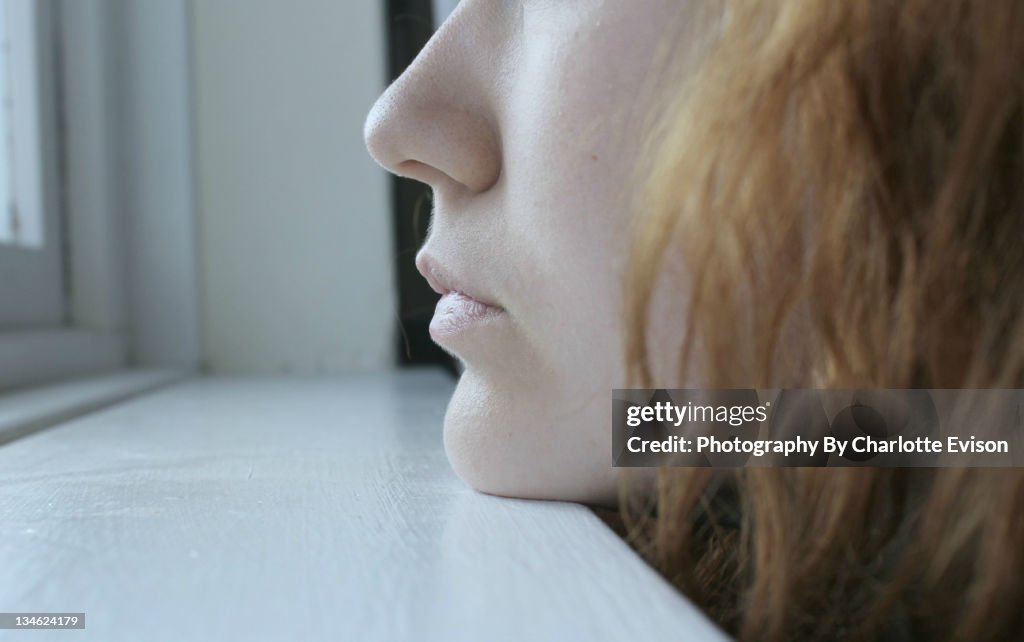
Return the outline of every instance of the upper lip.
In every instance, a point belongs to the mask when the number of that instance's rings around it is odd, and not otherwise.
[[[459,293],[491,307],[502,309],[499,305],[481,293],[471,285],[459,279],[451,272],[443,266],[433,257],[422,251],[417,254],[415,262],[417,269],[426,280],[432,289],[439,294],[444,295],[451,293]]]

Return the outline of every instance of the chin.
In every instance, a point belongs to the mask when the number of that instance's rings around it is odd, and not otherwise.
[[[453,470],[466,484],[483,493],[506,497],[577,502],[614,507],[617,501],[617,477],[611,465],[610,446],[601,449],[602,440],[587,440],[585,447],[575,447],[568,435],[583,434],[583,426],[547,425],[536,418],[544,416],[545,403],[531,404],[528,398],[488,388],[470,369],[463,374],[447,409],[444,422],[444,448]],[[606,429],[607,419],[595,424],[587,422],[588,433]]]

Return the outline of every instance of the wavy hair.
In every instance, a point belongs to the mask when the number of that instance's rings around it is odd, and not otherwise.
[[[632,385],[654,389],[651,303],[666,261],[680,259],[685,266],[687,307],[678,369],[697,362],[700,387],[953,388],[1021,388],[1024,368],[1024,0],[728,0],[713,48],[650,132],[627,283],[627,364]],[[622,511],[633,543],[666,577],[740,640],[1003,640],[1024,638],[1024,475],[1020,469],[861,469],[799,468],[727,470],[668,468],[659,470],[653,493],[623,486]]]

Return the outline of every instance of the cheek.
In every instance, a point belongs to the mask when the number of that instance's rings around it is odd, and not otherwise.
[[[633,149],[621,144],[621,128],[611,123],[603,135],[595,136],[602,114],[587,98],[581,86],[571,92],[548,91],[531,104],[524,104],[509,127],[506,146],[505,207],[508,234],[505,240],[513,266],[512,299],[522,304],[523,330],[527,340],[543,348],[557,364],[591,365],[589,370],[575,374],[583,383],[589,373],[602,372],[607,380],[609,365],[620,360],[621,281],[629,207],[629,181]],[[560,84],[552,79],[546,85],[557,88]]]

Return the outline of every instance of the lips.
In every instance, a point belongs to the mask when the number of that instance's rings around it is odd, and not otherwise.
[[[432,338],[439,343],[469,329],[486,323],[503,315],[505,310],[468,284],[457,280],[433,258],[422,252],[417,255],[416,266],[433,290],[442,295],[438,303],[429,328]]]
[[[434,291],[443,296],[453,292],[458,293],[492,308],[502,308],[497,303],[491,300],[469,283],[455,277],[453,273],[442,266],[437,260],[421,251],[416,258],[416,267]]]
[[[459,292],[450,292],[442,296],[437,306],[429,328],[431,336],[436,340],[442,340],[503,314],[504,310],[480,302]]]

